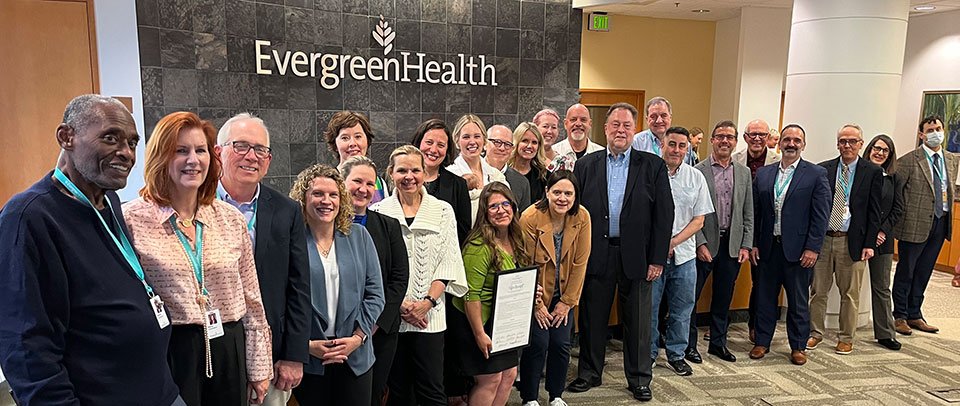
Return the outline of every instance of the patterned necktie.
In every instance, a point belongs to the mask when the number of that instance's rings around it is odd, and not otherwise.
[[[844,214],[846,206],[846,199],[845,194],[849,180],[849,166],[841,162],[841,173],[837,180],[832,210],[828,226],[829,230],[834,231],[841,231],[844,221]]]
[[[933,154],[933,162],[932,166],[935,201],[934,213],[937,219],[943,216],[943,200],[942,177],[941,177],[939,160],[940,156],[937,154]]]

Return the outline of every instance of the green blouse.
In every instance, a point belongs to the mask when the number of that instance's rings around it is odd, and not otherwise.
[[[494,296],[495,273],[491,247],[482,243],[482,239],[478,238],[469,242],[463,250],[463,260],[468,287],[468,291],[462,298],[454,297],[453,306],[465,314],[465,301],[481,301],[481,311],[482,321],[485,325],[491,313],[491,307]],[[503,270],[510,270],[516,268],[514,258],[501,248],[496,247],[501,257]]]

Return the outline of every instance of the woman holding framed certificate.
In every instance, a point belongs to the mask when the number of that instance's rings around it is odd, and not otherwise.
[[[492,354],[491,332],[492,328],[491,307],[493,303],[496,274],[530,262],[523,246],[516,200],[508,186],[499,182],[489,182],[480,193],[476,224],[469,234],[463,249],[463,259],[468,285],[468,294],[454,300],[454,305],[459,311],[454,318],[451,330],[462,343],[475,342],[477,346],[463,345],[459,350],[461,370],[467,375],[473,376],[476,382],[469,395],[469,403],[481,405],[505,405],[516,376],[519,359],[519,347]]]
[[[561,398],[564,389],[570,354],[570,339],[573,327],[572,308],[578,304],[586,271],[586,266],[591,250],[591,223],[589,213],[580,207],[578,184],[572,172],[565,170],[558,170],[548,175],[544,198],[525,210],[520,220],[525,250],[531,254],[533,264],[540,269],[539,282],[544,288],[543,300],[538,302],[534,311],[536,323],[531,325],[530,346],[524,349],[520,365],[520,394],[524,405],[537,404],[540,375],[546,361],[546,377],[545,388],[548,393],[551,406],[562,406],[567,404]]]

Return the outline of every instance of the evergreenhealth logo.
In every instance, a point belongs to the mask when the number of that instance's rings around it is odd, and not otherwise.
[[[457,54],[454,61],[440,61],[428,58],[427,54],[419,52],[413,53],[402,51],[399,59],[387,56],[394,49],[393,42],[397,34],[381,15],[380,20],[372,32],[373,39],[383,48],[383,57],[333,54],[287,50],[283,52],[270,48],[272,44],[266,40],[255,40],[257,74],[266,75],[278,74],[284,76],[290,73],[299,77],[319,77],[319,83],[325,89],[335,89],[347,75],[356,80],[391,81],[442,84],[450,85],[497,86],[496,77],[496,66],[487,63],[486,55],[467,56],[462,53]]]

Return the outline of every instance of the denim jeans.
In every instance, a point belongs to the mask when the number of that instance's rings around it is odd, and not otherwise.
[[[655,359],[660,351],[656,345],[659,340],[658,315],[661,301],[664,297],[668,304],[669,313],[666,319],[666,334],[665,341],[668,360],[673,361],[684,359],[684,352],[687,347],[691,314],[695,303],[695,293],[697,273],[695,258],[678,265],[671,259],[665,267],[661,276],[653,281],[652,288],[651,345],[650,351],[651,357]]]

